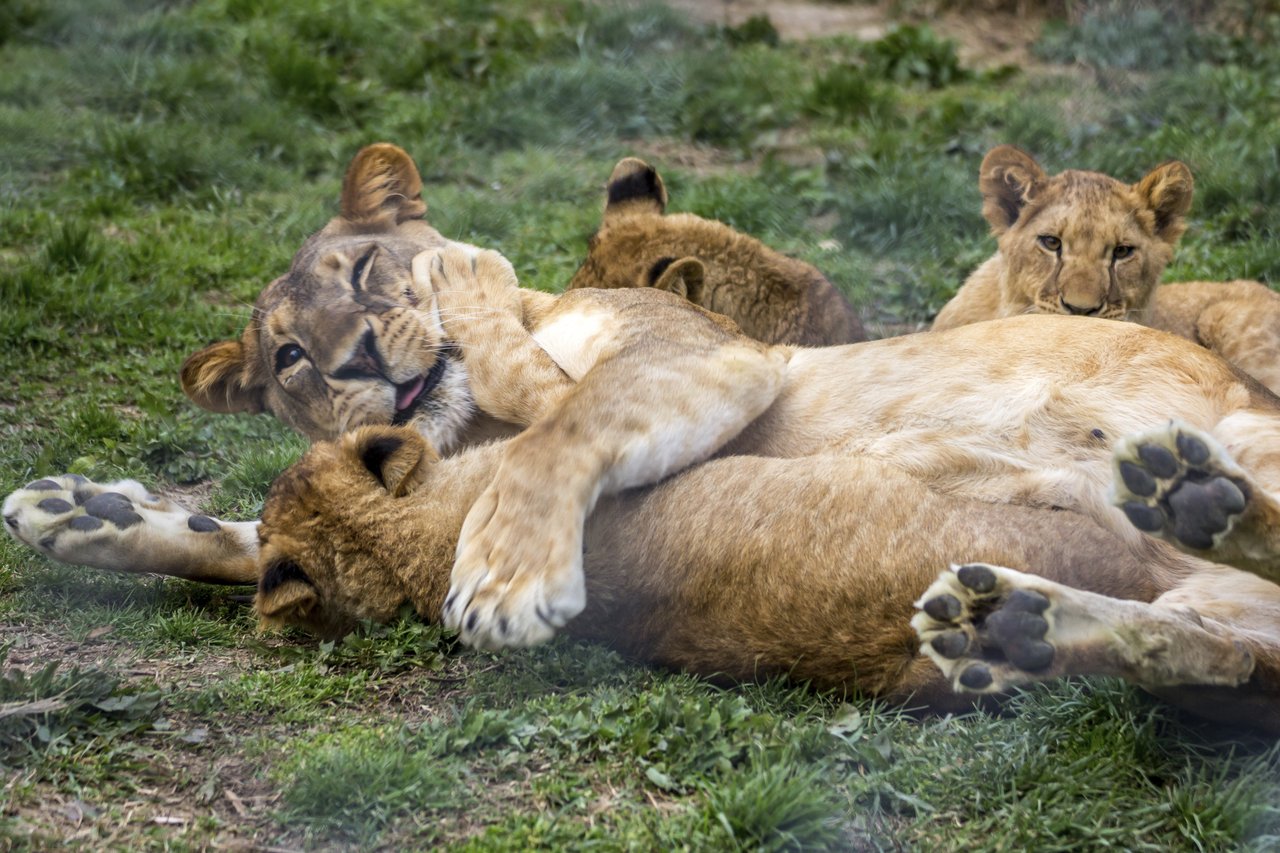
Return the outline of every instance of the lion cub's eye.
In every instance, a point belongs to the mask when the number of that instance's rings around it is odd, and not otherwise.
[[[1039,244],[1048,251],[1057,252],[1061,249],[1062,244],[1060,238],[1052,235],[1039,235],[1038,240]]]
[[[286,344],[278,349],[276,354],[275,361],[276,371],[278,372],[298,362],[305,354],[304,350],[299,346],[295,344]]]
[[[1129,245],[1118,245],[1113,250],[1112,255],[1114,260],[1122,260],[1131,257],[1134,252],[1134,247]]]

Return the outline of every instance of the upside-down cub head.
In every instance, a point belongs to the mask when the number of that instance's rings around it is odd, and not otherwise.
[[[397,502],[427,482],[437,455],[416,431],[406,428],[378,426],[362,428],[331,442],[319,442],[274,481],[264,505],[260,528],[259,583],[255,606],[264,627],[298,626],[324,637],[340,636],[352,630],[359,620],[388,621],[404,602],[415,599],[404,578],[391,568],[402,561],[386,558],[388,549],[405,548],[409,527]]]
[[[473,410],[462,362],[444,339],[432,298],[413,285],[409,263],[420,251],[444,247],[447,241],[425,222],[420,176],[409,154],[391,144],[375,144],[362,149],[351,162],[343,182],[340,215],[303,243],[285,274],[268,285],[256,300],[250,322],[239,339],[218,342],[190,356],[181,368],[182,389],[197,405],[215,412],[269,412],[312,439],[331,438],[362,424],[405,424],[413,426],[442,450],[450,446]]]
[[[590,287],[607,289],[649,287],[665,290],[734,320],[747,335],[768,343],[827,345],[866,339],[857,315],[839,291],[812,266],[783,255],[720,222],[687,213],[665,214],[669,195],[656,169],[637,158],[624,158],[615,167],[609,181],[602,223],[588,243],[588,254],[569,284],[570,289]]]
[[[1135,317],[1146,309],[1185,226],[1184,218],[1192,201],[1193,181],[1189,168],[1177,161],[1165,162],[1132,186],[1097,172],[1069,170],[1049,177],[1029,155],[1014,146],[1003,145],[989,151],[981,165],[980,178],[984,214],[998,240],[1000,252],[1007,267],[1001,296],[1008,305],[1023,305],[1028,312],[1087,315],[1115,319]]]

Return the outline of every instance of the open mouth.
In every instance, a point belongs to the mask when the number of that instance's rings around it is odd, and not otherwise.
[[[396,412],[392,419],[393,425],[403,425],[413,417],[422,402],[428,399],[442,378],[447,366],[448,357],[442,352],[437,358],[431,369],[425,374],[407,382],[395,385],[395,402]]]

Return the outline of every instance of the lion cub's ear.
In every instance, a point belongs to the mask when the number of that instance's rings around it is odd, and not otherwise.
[[[425,477],[430,465],[439,457],[422,437],[411,429],[380,426],[361,428],[344,438],[345,449],[355,455],[367,469],[393,497],[402,497],[414,489]]]
[[[702,305],[703,289],[705,277],[705,266],[695,257],[686,257],[675,261],[669,258],[660,259],[651,269],[649,274],[651,286],[660,290],[664,290],[683,297],[696,304]]]
[[[258,590],[254,600],[254,605],[263,627],[282,627],[300,623],[319,601],[317,590],[305,572],[292,561],[277,561],[265,570],[259,580]]]
[[[1016,223],[1023,209],[1033,194],[1036,184],[1046,179],[1046,174],[1029,154],[1012,145],[1000,145],[988,152],[980,167],[980,188],[983,198],[983,214],[997,236]]]
[[[1134,186],[1134,190],[1155,216],[1155,226],[1156,236],[1168,243],[1175,243],[1186,228],[1184,218],[1190,209],[1193,194],[1194,180],[1188,167],[1180,161],[1169,161],[1155,168]]]
[[[616,165],[609,179],[604,217],[605,222],[616,216],[643,213],[663,214],[668,200],[664,184],[656,170],[643,161],[635,158],[625,158]]]
[[[349,165],[343,183],[340,208],[343,218],[357,222],[367,222],[391,216],[397,224],[409,219],[419,219],[426,215],[427,206],[421,197],[422,183],[419,173],[411,157],[402,149],[390,143],[380,143],[367,146],[359,151]]]
[[[187,357],[180,370],[180,380],[184,392],[198,406],[217,413],[258,413],[264,409],[262,384],[254,378],[253,364],[249,358],[243,340],[217,342]]]

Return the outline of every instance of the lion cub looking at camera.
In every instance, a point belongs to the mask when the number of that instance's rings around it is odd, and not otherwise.
[[[1030,155],[1013,146],[1001,145],[988,152],[979,171],[984,215],[998,240],[999,251],[975,271],[936,318],[932,329],[941,330],[976,322],[1027,313],[1065,314],[1134,321],[1188,338],[1222,356],[1275,391],[1280,391],[1280,296],[1255,281],[1159,283],[1185,225],[1193,194],[1193,176],[1184,164],[1175,160],[1157,167],[1132,186],[1097,172],[1070,170],[1049,177]]]
[[[665,214],[668,195],[657,170],[637,158],[625,158],[616,165],[609,181],[602,225],[589,241],[588,255],[569,284],[569,289],[652,287],[686,297],[690,302],[733,319],[747,335],[764,342],[824,346],[864,341],[867,337],[857,314],[840,291],[813,266],[781,254],[722,223],[687,213]]]

